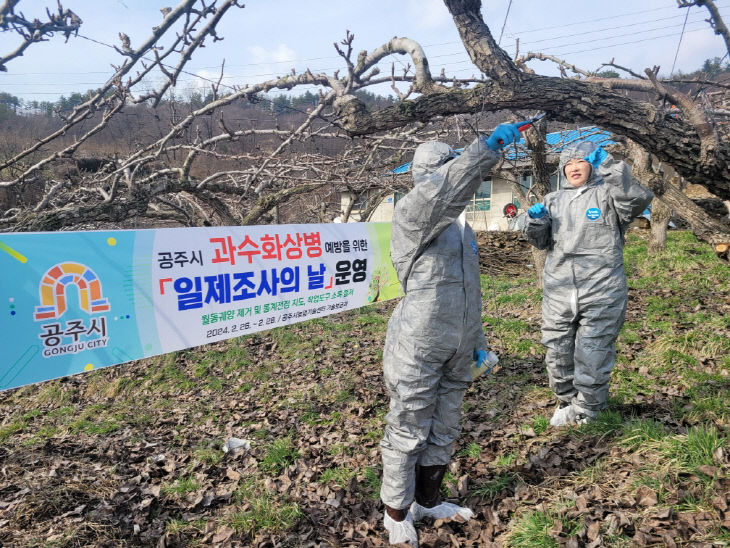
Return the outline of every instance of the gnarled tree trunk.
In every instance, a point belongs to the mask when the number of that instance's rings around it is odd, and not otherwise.
[[[712,245],[718,255],[725,253],[730,243],[730,228],[724,223],[710,216],[692,200],[680,190],[678,186],[653,171],[651,167],[651,158],[645,150],[635,144],[630,145],[633,162],[632,173],[643,184],[652,190],[655,196],[689,224],[694,234],[700,239]]]
[[[655,198],[652,202],[651,219],[651,237],[648,246],[648,254],[653,255],[665,249],[666,247],[668,225],[671,214],[671,210],[664,201],[659,198]]]
[[[528,147],[531,151],[531,159],[533,178],[532,188],[535,200],[527,202],[531,205],[544,200],[545,195],[551,191],[549,169],[546,157],[546,124],[543,120],[534,126],[534,131],[528,131],[525,137]],[[533,261],[535,267],[538,287],[542,290],[543,284],[543,272],[547,254],[547,250],[541,250],[531,246],[531,250]]]

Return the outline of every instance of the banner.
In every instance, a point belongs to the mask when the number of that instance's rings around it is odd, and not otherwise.
[[[280,225],[142,230],[0,234],[0,298],[5,305],[0,337],[3,357],[0,367],[0,390],[12,388],[282,326],[397,297],[401,290],[389,258],[390,223],[350,223],[346,224]]]

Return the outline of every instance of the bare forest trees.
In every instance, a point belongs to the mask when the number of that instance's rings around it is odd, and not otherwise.
[[[329,221],[340,213],[339,192],[375,197],[409,187],[407,178],[382,175],[406,160],[417,143],[437,136],[457,145],[494,126],[494,111],[513,111],[515,118],[545,110],[549,121],[598,125],[641,151],[647,181],[662,177],[664,188],[671,184],[662,175],[668,168],[679,178],[702,185],[722,199],[730,199],[730,152],[725,123],[730,115],[726,102],[706,102],[708,89],[726,94],[729,86],[711,82],[662,81],[655,66],[638,75],[612,62],[604,64],[628,72],[628,78],[606,78],[532,51],[513,59],[498,47],[481,15],[480,0],[444,0],[474,65],[484,76],[471,80],[432,75],[422,46],[407,38],[394,38],[370,51],[354,52],[354,36],[350,33],[335,47],[346,68],[342,73],[295,73],[242,88],[222,85],[222,77],[211,81],[206,99],[186,109],[171,98],[180,75],[201,46],[222,39],[215,29],[225,14],[245,8],[239,0],[183,0],[176,8],[165,9],[146,40],[136,45],[123,33],[116,48],[121,60],[107,82],[68,112],[58,114],[57,123],[44,134],[0,151],[0,231],[54,230],[89,227],[158,226],[162,223],[193,225],[262,223],[275,220],[273,211],[285,222]],[[58,13],[48,11],[48,22],[27,22],[18,10],[20,0],[7,0],[0,8],[0,28],[15,30],[23,45],[10,52],[0,52],[0,69],[11,70],[24,49],[59,32],[69,39],[83,23],[79,16],[58,4]],[[316,85],[319,91],[314,102],[283,117],[254,108],[272,90],[293,90],[302,85]],[[391,82],[400,100],[383,108],[369,108],[361,93],[372,85]],[[120,132],[127,140],[122,147],[99,149],[122,116],[144,121],[138,132]],[[546,169],[536,136],[530,137],[538,183],[530,200],[542,199]],[[526,64],[532,58],[559,63],[565,77],[537,76]],[[410,64],[404,70],[381,74],[377,63],[391,55],[409,56]],[[706,6],[714,29],[721,34],[727,30],[711,0],[679,3]],[[91,156],[105,158],[95,170],[81,169],[78,162]],[[718,221],[712,241],[730,240],[727,229]],[[682,216],[680,197],[667,205]],[[394,85],[404,83],[410,88],[403,94]],[[150,88],[152,74],[161,83]]]

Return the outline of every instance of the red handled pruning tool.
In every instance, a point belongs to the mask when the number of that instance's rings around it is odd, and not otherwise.
[[[519,132],[523,132],[545,116],[544,112],[535,117],[520,123],[517,128]],[[498,141],[500,145],[504,145],[504,140],[500,139]]]

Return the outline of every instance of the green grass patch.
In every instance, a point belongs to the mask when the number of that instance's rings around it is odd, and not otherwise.
[[[363,490],[366,497],[371,500],[379,500],[380,489],[381,487],[381,478],[377,468],[373,467],[366,467],[363,472],[363,479],[361,483],[364,489]]]
[[[684,393],[689,402],[685,405],[681,400],[677,400],[677,405],[675,409],[675,414],[678,418],[693,421],[711,421],[715,420],[726,421],[730,418],[730,379],[721,375],[690,374],[691,383]]]
[[[44,443],[60,432],[60,429],[54,425],[46,425],[38,429],[34,429],[31,436],[23,440],[22,445],[25,446],[32,446]]]
[[[539,355],[544,354],[544,348],[539,342],[539,331],[533,326],[522,320],[487,316],[482,316],[482,321],[490,326],[496,338],[499,339],[507,354],[515,354],[516,356],[525,358],[532,355]]]
[[[0,427],[0,443],[4,443],[6,441],[12,436],[22,431],[26,426],[26,422],[22,420],[17,420],[5,425]]]
[[[362,326],[385,327],[388,322],[388,316],[370,308],[372,307],[363,307],[357,310],[361,311],[356,318],[356,323]]]
[[[172,519],[165,524],[165,531],[175,534],[177,533],[191,535],[203,534],[205,531],[206,520],[202,519],[187,521],[181,518],[175,518],[177,519]],[[190,545],[195,546],[194,541],[192,541]]]
[[[523,320],[491,317],[486,316],[481,319],[498,331],[515,334],[521,334],[532,330],[533,328]]]
[[[611,393],[622,401],[631,401],[639,394],[651,394],[655,392],[655,380],[646,375],[642,374],[627,367],[622,363],[625,359],[623,356],[619,356],[619,363],[614,369],[611,376]]]
[[[70,403],[72,398],[72,394],[63,388],[61,384],[57,381],[52,381],[49,383],[44,384],[35,398],[39,404],[54,404],[59,406],[63,406]]]
[[[204,463],[213,465],[219,463],[223,457],[223,453],[221,449],[217,449],[213,447],[201,447],[203,448],[196,449],[193,454],[196,460]]]
[[[354,453],[353,447],[344,443],[336,443],[329,446],[327,450],[329,455],[333,456],[346,455],[350,455]]]
[[[624,423],[621,413],[616,411],[607,410],[601,412],[591,421],[585,424],[580,425],[577,430],[581,435],[602,436],[608,436],[613,435],[622,431]]]
[[[619,342],[625,344],[631,344],[636,343],[640,341],[640,337],[638,332],[639,326],[629,326],[628,323],[623,326],[619,336]]]
[[[609,461],[607,458],[599,458],[592,465],[588,465],[584,468],[576,473],[575,476],[578,484],[584,485],[587,484],[594,484],[601,480],[606,472]]]
[[[41,415],[41,411],[37,409],[34,409],[28,412],[27,412],[22,415],[22,419],[26,421],[30,421],[37,417]]]
[[[49,416],[56,418],[63,418],[71,416],[75,413],[75,407],[68,405],[69,406],[64,406],[54,409],[50,411]]]
[[[338,467],[326,469],[321,475],[319,481],[322,483],[334,483],[340,487],[345,488],[356,474],[356,472],[350,468],[343,466],[338,466]]]
[[[91,420],[87,418],[82,418],[70,424],[69,429],[71,433],[85,433],[91,435],[104,435],[116,431],[122,426],[118,419],[113,418],[96,420]]]
[[[702,466],[712,466],[716,465],[714,454],[716,450],[726,444],[726,437],[719,434],[718,430],[713,426],[706,426],[702,425],[688,429],[687,434],[674,436],[666,439],[659,452],[670,460],[676,470],[693,473],[700,473],[696,470]]]
[[[144,379],[143,386],[151,390],[158,392],[167,392],[176,390],[189,391],[195,387],[195,381],[191,380],[186,373],[183,366],[177,360],[186,354],[183,350],[165,355],[154,361],[160,362],[157,367],[150,367],[151,371]]]
[[[656,444],[662,440],[668,435],[666,430],[662,424],[650,419],[639,420],[635,418],[624,426],[621,438],[618,440],[618,444],[626,448],[631,451],[633,451]]]
[[[447,469],[446,473],[444,475],[440,491],[443,498],[448,498],[450,491],[449,486],[453,486],[457,484],[457,479],[451,471]]]
[[[532,427],[534,432],[539,435],[543,433],[548,429],[549,425],[549,419],[546,417],[541,415],[534,418],[532,423]]]
[[[350,389],[342,389],[337,391],[334,398],[334,403],[338,404],[342,404],[353,400],[354,396]]]
[[[200,488],[200,484],[191,476],[179,478],[172,483],[163,487],[162,490],[164,493],[182,495],[195,491]]]
[[[471,491],[472,495],[477,496],[490,502],[494,501],[500,493],[507,489],[511,489],[517,481],[516,477],[507,473],[500,473],[494,477],[491,481],[486,482]]]
[[[506,455],[498,455],[495,460],[495,465],[499,467],[506,468],[512,466],[516,462],[517,458],[517,453],[510,453]]]
[[[308,425],[312,426],[320,423],[321,417],[319,412],[314,405],[310,403],[303,413],[300,417],[300,421]]]
[[[261,470],[270,475],[277,476],[288,466],[294,463],[299,456],[299,452],[294,446],[292,439],[289,437],[274,440],[264,448],[264,455],[259,464]]]
[[[666,482],[668,482],[668,478],[662,474],[658,475],[654,469],[650,473],[638,475],[632,483],[635,491],[639,489],[642,486],[647,486],[653,490],[657,497],[658,504],[663,504],[666,500],[668,493]]]
[[[690,287],[701,290],[723,288],[728,288],[727,267],[716,257],[710,247],[697,241],[696,237],[689,231],[670,231],[667,236],[667,248],[650,257],[646,251],[646,243],[637,234],[628,234],[624,255],[626,272],[631,276],[629,286],[637,289],[653,289],[659,287],[676,290]]]
[[[267,492],[255,479],[249,479],[238,487],[233,499],[245,505],[245,509],[238,510],[226,518],[225,522],[239,534],[247,534],[252,537],[263,531],[270,532],[279,532],[292,528],[303,515],[299,505],[290,502],[285,498],[278,499],[274,494]]]
[[[472,441],[471,443],[459,451],[458,456],[462,456],[469,457],[475,459],[479,458],[481,451],[480,445]]]
[[[581,525],[577,520],[559,516],[549,510],[544,512],[538,511],[522,515],[511,528],[507,538],[507,546],[516,548],[559,547],[559,542],[547,533],[553,528],[555,521],[560,520],[562,527],[562,534],[568,538],[574,536],[580,529]]]

